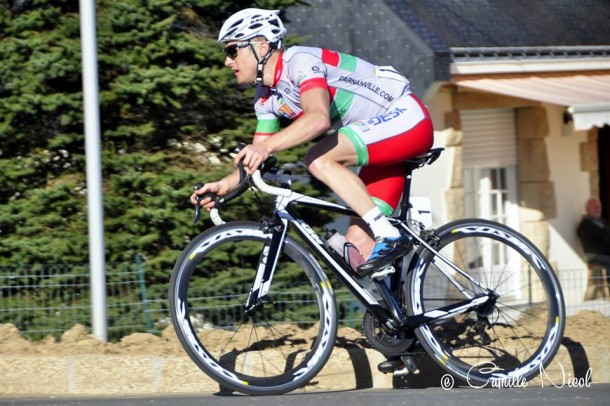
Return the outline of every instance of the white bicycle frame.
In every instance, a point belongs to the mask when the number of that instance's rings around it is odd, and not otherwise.
[[[339,261],[313,229],[305,222],[293,214],[291,206],[297,204],[350,215],[356,215],[353,211],[344,206],[309,197],[294,191],[289,188],[273,186],[265,182],[260,171],[256,171],[252,176],[254,187],[263,193],[275,196],[275,221],[270,229],[272,235],[270,243],[265,246],[257,269],[256,276],[246,306],[246,312],[266,298],[289,226],[293,227],[302,239],[329,267],[377,320],[395,328],[412,328],[420,323],[452,317],[481,305],[491,298],[488,294],[473,296],[448,272],[440,268],[450,282],[464,294],[465,300],[456,304],[407,318],[402,307],[396,300],[384,280],[373,280],[384,302],[385,307],[353,277],[353,272],[345,262]],[[452,269],[480,288],[483,293],[489,293],[480,283],[439,253],[405,224],[394,219],[395,223],[407,232],[423,246]],[[271,181],[278,181],[282,184],[290,185],[290,175],[269,173],[264,176]],[[213,222],[217,225],[224,223],[217,210],[213,208],[210,214]]]

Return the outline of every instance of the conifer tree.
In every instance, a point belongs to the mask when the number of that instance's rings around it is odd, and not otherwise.
[[[132,260],[137,253],[145,259],[147,285],[152,288],[151,298],[164,297],[171,268],[179,252],[189,240],[210,225],[209,220],[197,225],[192,225],[192,208],[188,201],[192,184],[216,179],[232,170],[231,159],[227,151],[238,141],[249,141],[256,125],[251,103],[253,92],[236,86],[230,70],[223,66],[223,55],[216,36],[222,21],[234,12],[245,7],[284,8],[295,4],[298,0],[270,0],[253,2],[217,0],[97,0],[96,4],[101,124],[102,134],[106,257],[109,264]],[[88,259],[85,160],[83,128],[82,75],[78,0],[0,0],[0,179],[0,273],[11,273],[7,265],[61,263],[86,264]],[[251,194],[224,211],[228,218],[257,220],[261,214]],[[285,162],[302,159],[302,149],[283,154],[279,159]],[[325,193],[314,183],[303,186],[312,194]]]

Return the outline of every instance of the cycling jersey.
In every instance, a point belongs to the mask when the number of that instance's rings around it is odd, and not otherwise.
[[[304,92],[316,88],[328,89],[331,102],[330,110],[331,122],[343,126],[338,130],[352,142],[358,155],[358,165],[363,167],[360,172],[360,176],[374,200],[386,215],[390,215],[399,202],[404,183],[404,170],[400,163],[406,159],[425,152],[431,148],[433,140],[433,130],[429,115],[422,103],[412,94],[408,80],[391,67],[376,66],[357,57],[321,48],[294,46],[283,52],[277,62],[273,87],[258,86],[254,102],[258,122],[255,135],[259,137],[272,135],[279,131],[279,117],[297,119],[302,113],[300,97]]]
[[[330,109],[332,124],[339,122],[344,125],[383,113],[402,95],[411,93],[408,80],[398,73],[391,67],[380,67],[353,56],[319,48],[295,46],[290,48],[281,55],[276,68],[274,84],[271,88],[259,86],[255,98],[255,110],[259,123],[256,135],[264,135],[276,132],[279,128],[278,120],[280,116],[292,119],[298,118],[302,112],[300,101],[300,94],[316,87],[328,88],[332,102]]]

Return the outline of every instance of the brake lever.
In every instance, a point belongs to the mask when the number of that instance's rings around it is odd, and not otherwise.
[[[230,200],[243,193],[249,186],[250,179],[241,160],[237,166],[239,173],[239,187],[236,189],[221,197],[214,193],[208,192],[196,196],[196,201],[197,203],[195,207],[194,223],[197,223],[200,217],[201,209],[199,202],[204,199],[210,197],[215,203],[215,208],[220,208],[225,202]],[[244,148],[246,144],[240,143],[234,148],[234,152],[238,153]],[[193,187],[194,192],[200,189],[204,186],[203,185],[199,183]]]
[[[237,168],[239,172],[239,184],[241,184],[244,182],[248,175],[246,171],[242,160],[237,164]],[[239,143],[234,147],[233,152],[237,154],[247,145],[244,143]]]
[[[195,207],[194,222],[195,225],[199,220],[201,212],[201,207],[199,204],[200,201],[204,199],[209,197],[210,198],[216,203],[220,200],[218,196],[214,193],[210,192],[206,192],[204,193],[196,196],[196,201],[197,203]],[[193,186],[193,190],[196,191],[202,188],[204,186],[203,185],[199,183]]]

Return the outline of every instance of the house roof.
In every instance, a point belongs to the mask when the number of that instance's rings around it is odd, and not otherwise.
[[[451,79],[456,84],[469,88],[566,106],[573,117],[576,129],[583,130],[610,124],[610,101],[608,81],[610,77],[607,73],[610,61],[610,1],[604,0],[385,0],[388,7],[400,17],[411,31],[428,45],[434,54],[435,80]],[[601,70],[596,76],[579,76],[578,71],[586,71]],[[514,74],[505,78],[495,75],[502,72]],[[566,71],[562,74],[549,76],[551,71]],[[473,77],[477,72],[488,76],[481,78]],[[521,71],[526,76],[513,76]]]
[[[291,7],[287,13],[291,31],[304,36],[311,45],[325,47],[360,56],[379,65],[392,65],[408,77],[416,94],[424,98],[435,93],[437,84],[449,81],[460,75],[495,74],[522,72],[578,72],[610,70],[610,0],[383,0],[372,2],[361,0],[308,0],[306,5]]]
[[[416,0],[385,0],[386,4],[424,41],[437,53],[450,53],[453,58],[487,58],[491,59],[506,58],[575,57],[590,56],[610,56],[610,3],[606,0]]]

